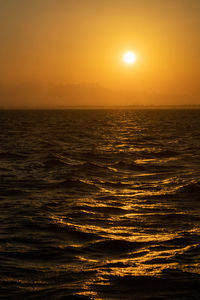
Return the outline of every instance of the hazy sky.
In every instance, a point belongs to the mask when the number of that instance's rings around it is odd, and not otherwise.
[[[200,71],[200,0],[52,0],[0,0],[0,85],[35,81],[39,81],[45,84],[71,84],[85,82],[97,83],[112,90],[128,90],[139,93],[174,94],[185,94],[200,100],[200,89],[199,85]],[[125,65],[122,60],[122,55],[127,49],[136,52],[137,60],[135,64],[131,66]]]

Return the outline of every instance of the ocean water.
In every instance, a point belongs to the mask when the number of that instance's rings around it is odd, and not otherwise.
[[[129,299],[142,300],[200,299],[200,110],[188,110],[91,110],[25,111],[0,111],[0,235],[0,299]]]

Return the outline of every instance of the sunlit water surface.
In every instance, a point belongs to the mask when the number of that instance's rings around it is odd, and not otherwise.
[[[0,135],[0,205],[1,209],[0,222],[0,255],[1,269],[0,294],[2,298],[23,299],[193,299],[200,299],[200,225],[200,110],[68,110],[64,111],[0,111],[1,130]]]

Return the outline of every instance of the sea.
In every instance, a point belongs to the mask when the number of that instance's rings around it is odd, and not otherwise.
[[[108,300],[122,299],[145,300],[200,300],[200,109],[67,109],[65,110],[0,110],[0,117],[0,299],[39,299],[72,300],[81,299]]]

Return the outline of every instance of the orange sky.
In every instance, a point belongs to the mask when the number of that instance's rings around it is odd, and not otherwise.
[[[19,84],[36,81],[48,86],[52,85],[78,84],[83,82],[88,83],[96,83],[108,89],[115,91],[129,91],[133,93],[147,94],[188,95],[188,102],[200,103],[199,77],[200,73],[200,0],[116,0],[24,0],[0,0],[0,38],[1,42],[0,53],[0,81],[1,87],[8,84]],[[122,55],[127,50],[133,50],[137,55],[137,62],[131,66],[126,66],[122,61]],[[0,96],[2,105],[3,98]],[[150,104],[154,104],[152,99]],[[76,105],[80,105],[77,100]]]

